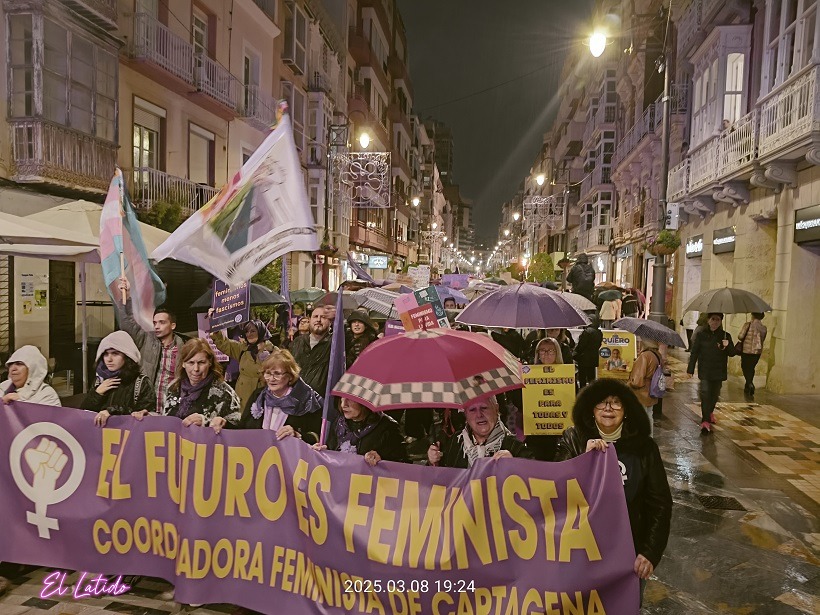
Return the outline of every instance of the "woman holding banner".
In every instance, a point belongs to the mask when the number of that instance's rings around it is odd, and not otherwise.
[[[171,384],[164,405],[163,414],[180,418],[185,426],[209,426],[219,433],[226,424],[238,425],[240,417],[240,402],[235,392],[224,380],[223,369],[207,341],[197,338],[186,341],[180,350],[175,379]]]
[[[300,378],[300,368],[290,352],[286,350],[276,350],[262,363],[264,386],[253,392],[246,404],[238,426],[245,429],[269,429],[274,431],[279,439],[290,436],[301,438],[311,444],[318,441],[321,428],[323,401],[320,395]]]
[[[381,412],[374,412],[358,402],[343,397],[340,402],[341,415],[335,421],[329,432],[326,446],[315,444],[314,449],[319,450],[325,449],[362,455],[367,463],[373,467],[381,460],[404,462],[409,462],[406,447],[398,423],[391,417]]]
[[[94,423],[103,428],[111,415],[133,415],[141,417],[156,409],[156,395],[148,377],[140,371],[140,353],[131,337],[127,332],[121,330],[113,332],[104,338],[99,345],[96,357],[96,376],[93,388],[88,391],[79,408],[97,412]]]
[[[641,581],[641,595],[645,584],[659,563],[668,541],[671,520],[672,498],[658,447],[650,435],[649,419],[639,399],[625,383],[611,379],[598,379],[581,390],[573,409],[574,426],[565,430],[558,447],[557,461],[563,461],[591,451],[604,451],[610,445],[614,445],[621,471],[633,539],[637,555],[633,569]]]
[[[491,396],[474,400],[464,410],[466,425],[460,434],[448,440],[443,447],[437,442],[428,448],[428,463],[433,466],[460,468],[471,468],[477,459],[489,458],[496,459],[517,457],[531,458],[531,454],[524,443],[520,442],[504,425],[499,418],[499,406],[495,396]]]

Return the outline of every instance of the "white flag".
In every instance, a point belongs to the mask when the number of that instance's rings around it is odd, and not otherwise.
[[[266,265],[284,254],[295,251],[317,251],[319,246],[289,117],[286,113],[271,133],[252,156],[212,200],[183,223],[151,256],[157,260],[172,258],[199,266],[232,286],[245,282]]]

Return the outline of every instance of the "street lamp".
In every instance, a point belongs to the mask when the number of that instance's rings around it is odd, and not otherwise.
[[[542,174],[539,174],[536,178],[536,182],[538,186],[542,186],[545,182],[545,176],[542,172]]]
[[[521,215],[519,212],[514,212],[512,218],[513,216],[513,220],[517,222],[520,219]]]
[[[589,37],[589,45],[591,54],[596,58],[600,57],[606,49],[607,39],[606,35],[600,31],[596,31]]]
[[[413,197],[411,202],[412,202],[413,207],[418,207],[420,203],[420,198],[418,197]]]
[[[505,237],[509,237],[510,233],[510,230],[508,229],[504,229],[503,233]]]
[[[359,143],[363,149],[367,149],[371,141],[370,135],[364,130],[359,136]]]

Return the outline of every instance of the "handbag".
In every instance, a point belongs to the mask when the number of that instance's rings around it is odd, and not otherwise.
[[[749,327],[749,323],[746,323],[747,325],[745,333],[739,338],[734,347],[737,354],[742,354],[743,344],[745,338],[748,334]]]

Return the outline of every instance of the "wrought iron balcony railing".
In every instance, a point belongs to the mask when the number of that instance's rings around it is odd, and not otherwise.
[[[208,185],[200,184],[148,167],[139,167],[123,174],[128,178],[133,201],[137,207],[150,208],[155,202],[179,203],[188,214],[199,209],[218,193],[218,189]]]

